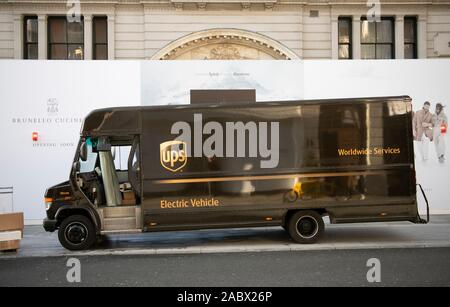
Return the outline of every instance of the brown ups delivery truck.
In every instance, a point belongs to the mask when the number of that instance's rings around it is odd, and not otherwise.
[[[324,230],[323,216],[329,216],[331,223],[406,221],[417,223],[425,222],[418,215],[413,145],[411,100],[408,96],[394,97],[272,102],[110,108],[92,111],[84,121],[69,180],[48,189],[45,195],[47,215],[43,227],[48,231],[58,230],[61,244],[71,250],[89,249],[102,234],[237,227],[283,226],[296,243],[314,243],[320,238]]]

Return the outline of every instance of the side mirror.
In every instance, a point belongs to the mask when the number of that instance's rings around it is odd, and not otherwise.
[[[83,161],[87,161],[87,159],[88,155],[86,142],[83,142],[80,147],[80,159]]]

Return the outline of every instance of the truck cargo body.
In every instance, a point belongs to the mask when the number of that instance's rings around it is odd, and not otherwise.
[[[152,231],[264,226],[289,226],[289,219],[299,211],[314,212],[322,216],[329,215],[331,223],[402,221],[420,222],[417,206],[412,127],[412,115],[411,100],[408,96],[392,97],[224,104],[209,104],[154,107],[112,108],[93,111],[84,121],[80,144],[88,139],[94,144],[93,151],[102,152],[100,143],[112,146],[132,146],[127,168],[124,181],[130,183],[137,221],[134,227],[141,231]],[[84,198],[98,232],[104,230],[104,215],[100,211],[102,207],[123,207],[126,202],[123,190],[118,203],[105,203],[104,197],[89,197],[90,192],[79,187],[75,180],[70,180],[72,189],[82,191],[73,199]],[[48,219],[54,221],[54,229],[58,228],[55,216],[50,215]],[[82,172],[74,170],[74,177],[83,177]],[[80,157],[77,153],[74,162],[75,167]],[[101,179],[94,178],[98,185],[102,186]]]

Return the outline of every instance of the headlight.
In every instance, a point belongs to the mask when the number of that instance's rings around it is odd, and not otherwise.
[[[53,199],[51,198],[46,198],[44,199],[45,203],[46,210],[49,210],[50,206],[52,205]]]

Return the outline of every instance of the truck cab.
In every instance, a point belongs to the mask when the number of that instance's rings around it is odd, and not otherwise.
[[[139,137],[135,135],[114,137],[108,136],[93,137],[84,135],[80,140],[72,166],[69,180],[48,189],[45,194],[46,209],[47,217],[44,221],[44,229],[51,232],[59,229],[59,240],[64,247],[71,250],[82,250],[90,247],[100,235],[112,232],[142,232],[140,211],[141,195],[139,144]]]

